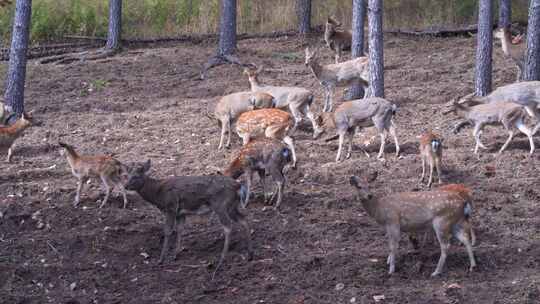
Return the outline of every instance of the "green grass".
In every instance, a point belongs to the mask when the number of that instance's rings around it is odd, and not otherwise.
[[[181,34],[198,34],[215,33],[218,27],[220,0],[123,0],[123,35],[128,38],[135,37],[140,38],[174,36]],[[66,35],[105,36],[107,32],[108,14],[108,0],[34,0],[32,10],[31,41],[35,42],[57,40]],[[455,26],[474,23],[476,19],[478,0],[385,0],[384,25],[389,28],[424,28],[442,26]],[[295,0],[238,0],[238,33],[266,32],[296,28]],[[328,15],[334,15],[343,21],[345,26],[350,25],[352,1],[334,0],[313,0],[312,21],[313,25],[322,24]],[[0,10],[0,39],[8,39],[10,34],[14,5]],[[528,0],[513,0],[514,20],[524,21],[527,17]],[[498,15],[495,11],[494,18]]]

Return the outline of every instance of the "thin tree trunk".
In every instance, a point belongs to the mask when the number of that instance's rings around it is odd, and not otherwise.
[[[300,35],[301,34],[305,34],[310,32],[311,24],[311,0],[297,0],[296,4],[297,6],[298,27]]]
[[[377,97],[384,97],[384,68],[383,45],[383,29],[382,25],[383,15],[383,5],[382,0],[369,0],[368,13],[369,35],[369,56],[370,78],[370,96]]]
[[[525,63],[524,80],[532,81],[533,80],[540,80],[540,9],[540,0],[530,0],[528,23],[527,38],[527,50],[526,54]]]
[[[8,73],[6,79],[6,89],[4,97],[7,106],[13,111],[20,115],[24,112],[24,92],[26,71],[27,53],[29,38],[29,34],[31,15],[31,0],[17,0],[16,5],[15,16],[13,20],[13,26]]]
[[[484,96],[491,92],[492,84],[492,47],[493,43],[492,26],[492,0],[480,0],[479,3],[478,30],[477,39],[476,62],[475,87],[475,92],[477,96]]]
[[[511,0],[500,0],[499,5],[499,18],[498,27],[501,28],[509,28],[511,24],[511,17],[512,13],[511,6]]]
[[[220,25],[220,34],[219,39],[218,54],[222,56],[227,55],[233,54],[235,52],[237,43],[236,16],[236,9],[237,5],[236,0],[222,0],[222,5]]]
[[[121,47],[120,40],[121,42],[121,26],[122,4],[122,0],[109,0],[109,22],[108,35],[106,45],[106,50],[119,50]]]
[[[353,0],[353,4],[352,11],[353,9],[352,22],[352,35],[351,54],[353,58],[364,56],[364,29],[366,9],[366,0]],[[349,95],[344,99],[349,100],[358,99],[363,97],[365,93],[360,85],[358,81],[353,84],[349,90]]]

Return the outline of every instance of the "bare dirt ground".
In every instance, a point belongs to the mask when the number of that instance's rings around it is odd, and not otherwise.
[[[104,209],[97,208],[103,192],[98,181],[93,180],[78,209],[72,206],[76,183],[56,144],[59,139],[74,145],[83,153],[113,153],[124,162],[153,159],[152,176],[210,174],[226,165],[241,142],[236,136],[231,150],[217,151],[219,128],[203,115],[224,94],[248,89],[247,80],[238,66],[226,65],[210,70],[207,81],[196,80],[201,67],[214,52],[214,45],[181,44],[149,49],[128,50],[106,61],[59,66],[29,63],[25,105],[43,125],[28,130],[18,143],[12,164],[0,162],[0,212],[0,303],[374,303],[374,296],[385,295],[381,303],[538,303],[540,299],[540,216],[537,166],[540,162],[540,151],[529,157],[526,137],[518,136],[501,157],[495,154],[507,135],[497,127],[484,132],[484,142],[496,143],[478,159],[472,155],[473,142],[469,129],[455,136],[450,131],[457,117],[441,115],[442,106],[453,98],[473,91],[474,38],[414,38],[389,36],[385,41],[386,97],[399,105],[396,120],[403,158],[395,158],[393,144],[387,145],[386,163],[375,160],[378,138],[366,148],[373,156],[369,158],[359,151],[364,139],[357,135],[352,158],[337,164],[333,163],[338,142],[312,141],[308,123],[296,136],[300,168],[288,173],[288,183],[280,214],[264,209],[259,187],[246,212],[254,231],[255,260],[246,262],[242,233],[234,233],[232,250],[214,281],[210,281],[213,268],[208,264],[217,260],[224,241],[216,218],[189,218],[184,232],[185,248],[175,261],[171,258],[163,266],[156,265],[162,238],[162,215],[134,193],[130,194],[128,210],[124,210],[118,193]],[[426,188],[418,184],[420,169],[416,135],[430,127],[445,137],[445,181],[467,183],[474,191],[474,221],[478,242],[475,251],[479,266],[475,273],[467,273],[469,264],[463,246],[452,246],[443,276],[430,278],[439,256],[439,246],[432,242],[416,253],[403,237],[395,275],[388,276],[385,262],[388,249],[383,229],[367,216],[348,183],[349,175],[378,170],[379,178],[372,187],[378,195]],[[266,83],[304,86],[316,92],[316,109],[322,108],[322,88],[303,63],[303,49],[308,45],[322,45],[319,37],[300,40],[296,37],[263,40],[244,40],[239,43],[241,59],[266,66],[267,70],[260,79]],[[494,57],[494,86],[512,82],[515,71],[497,47]],[[331,63],[333,56],[323,47],[323,62]]]

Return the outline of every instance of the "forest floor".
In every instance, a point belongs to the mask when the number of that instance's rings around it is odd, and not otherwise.
[[[201,67],[214,52],[214,44],[177,44],[144,49],[129,49],[111,59],[62,66],[42,65],[29,61],[26,86],[26,107],[42,125],[30,128],[18,141],[12,163],[0,162],[0,273],[0,303],[377,303],[538,303],[540,299],[540,190],[537,186],[540,151],[529,157],[526,137],[518,136],[500,157],[495,153],[507,136],[501,128],[487,129],[482,137],[493,146],[475,158],[469,128],[457,135],[450,133],[457,117],[440,113],[451,99],[473,91],[475,38],[416,38],[388,36],[385,41],[385,96],[400,107],[395,118],[402,150],[400,158],[395,157],[393,143],[387,145],[385,162],[375,160],[379,144],[378,137],[365,148],[372,154],[369,159],[359,150],[372,134],[356,137],[352,158],[337,164],[333,162],[338,142],[313,141],[308,123],[297,134],[298,169],[287,172],[288,182],[280,214],[264,206],[259,186],[246,212],[253,231],[255,259],[247,262],[241,229],[235,230],[230,254],[212,282],[212,264],[219,256],[224,238],[216,217],[189,217],[183,234],[185,248],[175,260],[171,258],[162,265],[156,265],[162,239],[163,216],[135,193],[128,194],[129,206],[123,210],[121,196],[116,192],[108,205],[100,210],[97,203],[104,195],[99,181],[93,180],[79,207],[72,207],[76,182],[64,157],[59,152],[58,139],[73,144],[82,153],[111,153],[124,162],[153,160],[152,176],[211,174],[225,167],[241,143],[235,135],[232,150],[218,151],[219,127],[204,115],[222,95],[250,88],[239,66],[224,65],[211,69],[205,81],[197,80]],[[444,136],[444,181],[464,183],[473,189],[474,203],[473,221],[478,241],[475,250],[479,268],[468,274],[469,263],[463,246],[452,246],[442,276],[430,278],[440,254],[439,246],[432,240],[416,253],[403,236],[395,275],[388,276],[386,261],[388,247],[384,231],[364,211],[348,181],[350,175],[378,171],[380,177],[371,185],[377,195],[427,188],[419,184],[420,166],[417,135],[430,128]],[[322,109],[322,86],[304,65],[304,47],[321,46],[322,62],[333,62],[333,56],[322,44],[320,37],[303,39],[293,37],[239,41],[240,59],[266,66],[261,78],[264,83],[301,86],[314,90],[316,110]],[[515,79],[515,70],[496,47],[494,57],[494,86],[510,83]],[[3,92],[5,73],[1,73],[0,88]],[[336,95],[336,104],[340,104],[341,92]]]

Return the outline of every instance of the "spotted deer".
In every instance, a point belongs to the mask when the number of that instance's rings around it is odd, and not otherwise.
[[[395,264],[401,232],[405,232],[413,235],[417,233],[433,229],[440,245],[441,254],[435,270],[431,275],[436,276],[442,273],[450,243],[452,235],[465,245],[470,263],[469,271],[473,271],[476,265],[472,246],[475,238],[470,219],[472,214],[472,198],[470,189],[461,184],[451,184],[429,191],[405,192],[397,193],[382,197],[377,197],[372,194],[369,188],[369,183],[376,179],[376,173],[373,178],[363,181],[358,177],[354,176],[350,177],[350,183],[356,190],[360,201],[368,215],[374,219],[378,224],[384,227],[389,241],[390,253],[387,259],[390,274],[395,273]]]
[[[252,139],[263,137],[271,138],[283,141],[288,146],[291,151],[293,160],[292,167],[296,167],[297,158],[294,146],[294,140],[288,134],[293,126],[293,120],[290,114],[284,111],[277,109],[261,109],[242,113],[237,121],[236,126],[237,133],[242,139],[245,146]]]

